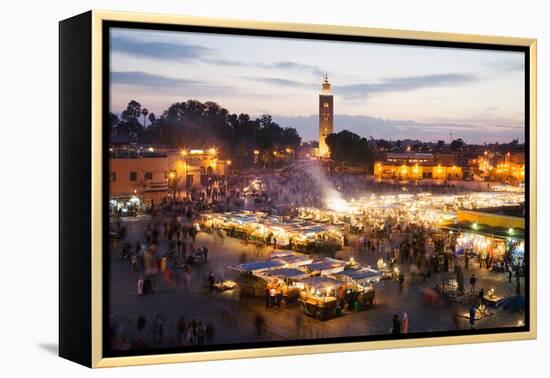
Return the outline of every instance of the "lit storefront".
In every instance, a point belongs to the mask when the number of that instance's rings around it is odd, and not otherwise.
[[[137,195],[133,196],[116,196],[111,198],[109,202],[109,211],[110,215],[118,216],[122,217],[135,216],[148,212],[151,208],[153,202],[149,200],[144,200],[141,196]]]
[[[168,196],[180,197],[186,195],[189,190],[212,184],[214,178],[225,176],[231,165],[231,161],[220,159],[218,151],[214,148],[207,149],[177,150],[178,149],[122,147],[122,148],[110,148],[109,171],[109,189],[112,199],[136,196],[142,200],[159,203]],[[122,209],[130,207],[125,204],[119,204],[115,206]]]
[[[512,262],[514,266],[522,266],[524,259],[524,243],[525,237],[523,229],[497,227],[483,224],[471,223],[464,223],[464,222],[445,226],[444,228],[448,230],[456,236],[454,253],[458,257],[466,256],[475,257],[482,260],[488,259],[489,265],[507,260]]]

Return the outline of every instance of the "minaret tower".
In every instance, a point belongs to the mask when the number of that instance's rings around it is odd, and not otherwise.
[[[322,84],[322,92],[319,96],[319,157],[330,157],[330,152],[325,140],[327,136],[333,132],[333,97],[327,75],[325,75],[325,78]]]

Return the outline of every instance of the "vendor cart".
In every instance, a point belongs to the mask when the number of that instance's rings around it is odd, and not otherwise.
[[[455,304],[464,302],[464,291],[460,289],[459,285],[456,279],[443,279],[441,284],[437,285],[436,289],[440,296],[443,301],[448,304]]]
[[[343,283],[332,278],[317,276],[319,277],[312,277],[299,281],[303,288],[300,293],[300,297],[298,300],[305,314],[312,316],[320,320],[326,320],[337,314],[337,299],[336,294]]]
[[[369,268],[361,268],[359,269],[353,269],[345,270],[334,275],[336,278],[345,284],[347,304],[358,310],[363,309],[375,303],[375,285],[383,278],[383,272]]]
[[[293,301],[300,297],[300,287],[298,284],[299,281],[308,277],[308,274],[301,270],[294,268],[283,268],[265,272],[257,276],[264,278],[269,286],[280,288],[287,301]]]

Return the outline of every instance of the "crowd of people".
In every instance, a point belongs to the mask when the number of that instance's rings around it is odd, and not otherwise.
[[[172,326],[167,325],[165,318],[162,314],[157,314],[152,320],[148,320],[146,316],[142,314],[137,317],[134,327],[128,326],[128,322],[124,322],[118,319],[112,318],[109,325],[111,346],[113,350],[140,350],[152,348],[167,347],[183,347],[202,346],[211,343],[214,337],[214,328],[213,324],[194,319],[187,321],[184,316],[180,316]]]
[[[112,251],[118,251],[118,260],[128,261],[130,271],[136,279],[136,296],[154,295],[161,286],[163,290],[183,288],[183,293],[191,294],[193,281],[197,279],[200,288],[203,280],[209,283],[209,294],[211,291],[212,271],[206,276],[204,271],[208,262],[208,249],[205,245],[198,246],[196,243],[197,229],[194,225],[198,212],[191,202],[167,214],[150,218],[150,222],[145,225],[141,224],[136,231],[135,227],[131,235],[127,228],[128,224],[118,220],[112,224],[112,233],[117,236],[112,240]],[[113,320],[111,326],[111,342],[115,350],[140,349],[158,347],[204,345],[213,339],[213,324],[194,319],[187,322],[183,316],[178,319],[175,329],[166,326],[165,317],[158,313],[154,319],[148,320],[144,314],[137,318],[135,328],[128,325],[129,321]]]
[[[189,292],[193,280],[197,279],[208,288],[207,294],[212,294],[216,281],[214,274],[207,265],[209,249],[204,245],[197,245],[197,221],[202,213],[241,210],[262,210],[272,213],[292,217],[296,215],[296,208],[300,206],[323,207],[323,192],[314,175],[305,174],[303,166],[285,168],[268,172],[252,171],[215,179],[207,185],[165,198],[150,209],[151,221],[130,240],[126,223],[115,220],[112,226],[118,258],[129,262],[129,268],[136,280],[136,295],[153,295],[161,279],[168,288],[182,288]],[[380,260],[379,269],[386,266],[391,270],[407,266],[407,272],[400,268],[396,277],[401,289],[407,286],[407,281],[419,277],[429,281],[434,274],[452,272],[469,272],[474,262],[484,269],[508,275],[509,284],[516,276],[516,293],[522,293],[519,287],[521,267],[514,267],[509,258],[491,260],[467,251],[460,257],[456,252],[456,238],[450,233],[442,233],[431,225],[407,222],[397,217],[385,219],[376,224],[367,224],[347,241],[352,250]],[[174,326],[167,327],[164,316],[160,314],[149,320],[142,314],[137,319],[135,329],[124,327],[122,321],[113,321],[111,332],[113,349],[140,349],[166,345],[175,346],[204,345],[213,339],[213,324],[193,319],[188,321],[182,316]],[[345,199],[356,198],[366,192],[373,193],[400,192],[404,189],[400,186],[374,182],[367,177],[331,172],[325,178]],[[268,285],[265,292],[265,306],[270,309],[287,307],[287,297],[283,288]],[[410,320],[406,312],[392,317],[391,334],[408,334]],[[451,186],[442,185],[432,187],[408,186],[407,192],[428,191],[434,193],[454,193],[460,190]],[[469,293],[482,299],[484,295],[483,287],[478,293],[478,280],[474,272],[470,277]],[[265,327],[265,319],[259,315],[254,322],[259,334]],[[212,236],[222,245],[225,234],[217,232]],[[248,251],[248,239],[244,236],[241,242],[244,251]],[[240,260],[246,261],[247,255],[243,252]],[[277,241],[272,241],[273,248],[277,248]]]
[[[398,314],[394,314],[393,318],[392,319],[392,326],[390,330],[390,333],[394,335],[405,334],[407,334],[409,329],[409,320],[408,315],[405,311],[400,318]]]

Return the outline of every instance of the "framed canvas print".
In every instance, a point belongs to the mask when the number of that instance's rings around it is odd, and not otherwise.
[[[91,367],[111,366],[527,339],[536,338],[536,41],[532,39],[465,35],[318,25],[277,23],[92,11],[60,22],[60,356]]]

